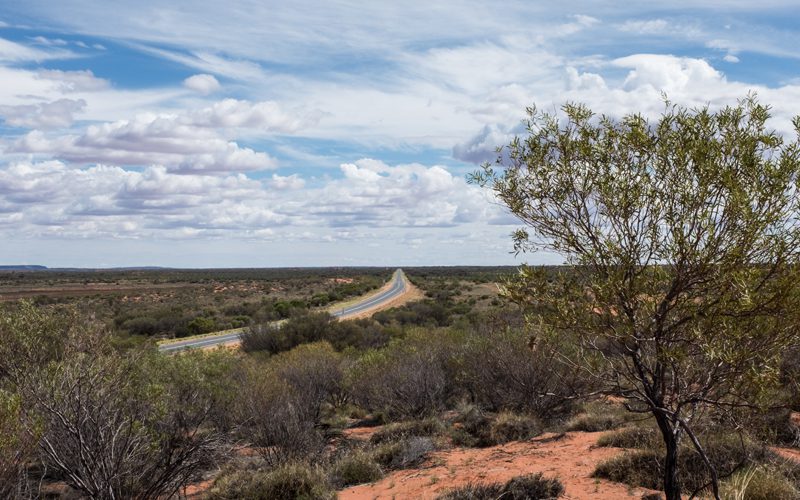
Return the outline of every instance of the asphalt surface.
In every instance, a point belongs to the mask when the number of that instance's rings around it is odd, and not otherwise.
[[[393,275],[390,288],[376,295],[368,297],[364,300],[331,312],[334,317],[341,318],[361,313],[390,301],[403,294],[407,287],[402,269],[398,269]],[[170,353],[191,348],[201,348],[237,342],[245,328],[241,328],[225,334],[193,339],[191,338],[159,346],[159,352]]]
[[[334,316],[338,318],[357,314],[392,300],[406,291],[406,282],[403,278],[403,272],[399,268],[394,274],[392,280],[392,286],[384,292],[372,297],[369,297],[363,301],[335,311],[330,313]]]

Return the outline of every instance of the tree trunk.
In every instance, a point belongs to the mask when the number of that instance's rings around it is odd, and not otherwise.
[[[655,417],[662,434],[666,449],[664,464],[663,489],[667,500],[681,500],[681,487],[678,475],[678,459],[679,443],[678,436],[669,420],[666,416],[657,413]]]

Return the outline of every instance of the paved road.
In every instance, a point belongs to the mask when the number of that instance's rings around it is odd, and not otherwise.
[[[398,269],[394,274],[392,278],[392,284],[390,288],[380,294],[370,297],[365,300],[331,312],[332,315],[338,318],[355,315],[390,301],[404,293],[407,287],[402,270]]]
[[[334,317],[341,318],[357,314],[378,306],[390,301],[403,294],[407,288],[405,277],[402,270],[398,269],[393,275],[390,288],[376,295],[368,297],[364,300],[347,306],[341,309],[330,312]],[[159,352],[169,353],[191,348],[200,348],[237,342],[245,328],[228,330],[225,334],[206,337],[191,338],[159,346]]]

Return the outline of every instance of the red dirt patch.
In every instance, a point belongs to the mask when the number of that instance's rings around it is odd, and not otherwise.
[[[530,473],[540,472],[549,477],[557,477],[565,486],[565,499],[581,499],[612,500],[630,498],[640,498],[647,490],[592,478],[591,474],[599,462],[620,453],[621,449],[596,447],[596,442],[601,433],[570,432],[562,438],[549,434],[527,441],[480,449],[460,448],[433,453],[431,457],[422,468],[398,471],[390,474],[376,483],[352,487],[339,492],[340,500],[364,500],[397,498],[432,499],[450,489],[467,483],[504,482],[513,477]]]
[[[352,439],[356,440],[365,441],[369,440],[381,427],[359,427],[355,428],[351,428],[343,430],[343,435],[348,439]]]
[[[783,457],[787,459],[792,460],[796,462],[800,462],[800,450],[793,448],[775,447],[771,447],[771,450]]]

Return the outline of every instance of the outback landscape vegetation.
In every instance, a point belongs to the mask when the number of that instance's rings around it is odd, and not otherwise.
[[[0,499],[187,500],[572,500],[800,500],[800,101],[798,7],[790,0],[697,2],[560,3],[408,2],[400,5],[360,2],[157,1],[0,2]]]
[[[393,272],[388,268],[193,270],[5,270],[2,275],[0,449],[3,495],[11,497],[167,498],[361,498],[424,495],[450,499],[531,498],[632,495],[678,499],[684,495],[720,498],[797,498],[800,486],[798,299],[800,147],[765,128],[770,109],[751,96],[718,111],[686,109],[669,103],[656,124],[632,114],[618,121],[596,116],[586,106],[565,105],[564,119],[529,109],[528,135],[512,141],[495,165],[487,163],[471,180],[494,191],[523,225],[513,238],[521,253],[545,246],[565,256],[565,265],[538,267],[440,267],[404,269],[415,296],[380,306],[356,319],[335,318],[336,304],[375,294]],[[236,342],[168,354],[158,351],[160,343],[239,328]],[[516,473],[485,480],[494,456],[470,451],[504,453]],[[552,465],[571,459],[587,460],[594,450],[602,450],[592,462],[554,470]],[[550,458],[550,467],[535,466],[537,450]]]

